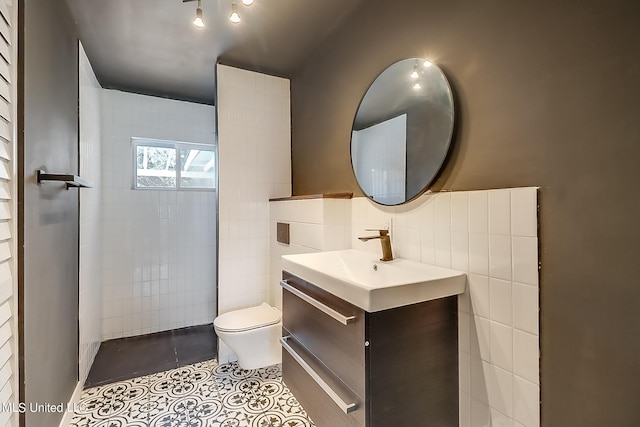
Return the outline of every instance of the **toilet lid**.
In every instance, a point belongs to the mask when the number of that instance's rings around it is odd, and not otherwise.
[[[219,316],[214,320],[214,325],[218,330],[230,332],[239,332],[253,329],[278,323],[281,319],[281,312],[277,309],[265,303],[260,304],[262,305],[243,309],[237,310],[226,313]]]

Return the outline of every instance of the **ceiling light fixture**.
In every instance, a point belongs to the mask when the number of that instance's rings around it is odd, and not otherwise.
[[[201,6],[201,0],[198,0],[196,12],[196,17],[193,22],[194,26],[198,27],[199,28],[203,28],[205,25],[202,16],[203,16]]]
[[[203,18],[203,12],[201,6],[201,0],[182,0],[183,3],[197,1],[196,17],[193,21],[194,26],[201,28],[206,27]],[[241,20],[236,2],[236,0],[232,0],[231,9],[231,13],[229,16],[230,21],[235,24],[240,22]],[[241,0],[243,5],[248,7],[251,6],[255,3],[255,0]]]
[[[229,18],[230,21],[234,23],[239,23],[241,19],[238,13],[237,8],[235,1],[233,2],[232,3],[232,12]]]
[[[425,60],[423,65],[427,68],[432,66],[433,65],[431,61],[427,60]]]

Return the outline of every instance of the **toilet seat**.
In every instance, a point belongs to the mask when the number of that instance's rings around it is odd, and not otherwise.
[[[241,332],[259,328],[275,324],[281,321],[281,312],[277,309],[272,307],[266,303],[257,306],[233,311],[218,316],[214,321],[214,325],[217,330],[227,332]]]

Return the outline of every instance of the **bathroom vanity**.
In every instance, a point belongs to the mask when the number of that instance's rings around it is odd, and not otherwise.
[[[417,282],[413,271],[400,282],[393,282],[393,269],[400,268],[406,273],[418,264],[400,260],[396,264],[380,263],[369,254],[350,250],[283,257],[283,339],[283,379],[318,427],[333,426],[358,426],[377,427],[400,426],[458,426],[458,383],[457,294],[463,292],[466,278],[463,273],[432,266],[431,278]],[[393,298],[394,291],[406,297]],[[439,289],[435,294],[428,284]],[[381,291],[383,296],[379,298],[375,291]]]

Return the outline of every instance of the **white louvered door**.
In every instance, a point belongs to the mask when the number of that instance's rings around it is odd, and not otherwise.
[[[16,193],[15,168],[14,159],[15,148],[14,144],[16,108],[15,99],[16,95],[15,86],[17,46],[16,41],[16,4],[11,0],[0,0],[0,406],[0,426],[10,426],[17,425],[17,412],[19,408],[17,400],[17,351],[16,320],[17,314],[16,303],[17,299],[14,275],[16,270],[15,245],[16,227],[13,219],[15,215],[15,204],[12,199]]]

